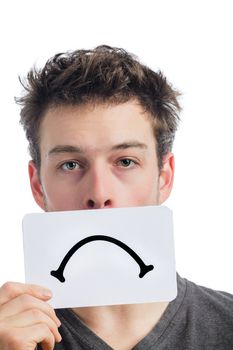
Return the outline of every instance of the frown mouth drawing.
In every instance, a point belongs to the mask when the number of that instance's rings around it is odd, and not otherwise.
[[[124,243],[112,237],[104,235],[93,235],[85,238],[81,240],[72,247],[67,253],[61,262],[57,270],[53,270],[49,273],[54,277],[57,278],[61,283],[65,282],[64,271],[65,268],[68,262],[74,253],[84,245],[91,242],[100,240],[109,242],[114,244],[118,246],[127,252],[135,261],[139,266],[140,268],[139,278],[143,278],[148,272],[154,269],[154,265],[146,265],[137,253]]]

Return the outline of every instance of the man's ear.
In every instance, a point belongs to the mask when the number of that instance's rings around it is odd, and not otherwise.
[[[161,170],[160,169],[159,182],[159,204],[162,204],[169,196],[173,186],[174,175],[175,165],[174,155],[173,154],[169,152],[163,159],[163,166]]]
[[[34,162],[35,161],[30,160],[28,165],[28,169],[30,181],[30,184],[33,196],[36,202],[40,207],[43,210],[45,210],[45,203],[44,198],[43,187],[42,187],[39,175],[39,172]]]

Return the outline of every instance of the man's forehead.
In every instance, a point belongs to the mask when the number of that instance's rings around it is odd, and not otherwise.
[[[99,114],[100,117],[108,115],[108,117],[113,119],[118,118],[122,115],[130,117],[130,116],[134,117],[138,115],[142,116],[147,119],[151,119],[151,115],[147,112],[145,110],[142,106],[137,99],[132,99],[126,102],[116,104],[110,103],[112,104],[106,103],[89,103],[78,105],[70,105],[62,104],[57,106],[55,105],[48,108],[45,114],[43,119],[56,118],[66,118],[67,115],[72,116],[76,118],[91,116],[92,118],[94,114]]]
[[[151,123],[144,114],[139,106],[135,102],[114,106],[101,106],[91,107],[67,106],[55,107],[47,111],[42,122],[40,130],[40,143],[44,144],[47,155],[57,154],[62,152],[79,153],[84,153],[87,149],[96,148],[106,148],[107,151],[131,148],[137,148],[142,150],[146,150],[148,143],[148,137],[153,135],[152,139],[154,140],[154,136]]]

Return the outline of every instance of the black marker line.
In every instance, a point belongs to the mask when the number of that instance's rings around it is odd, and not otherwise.
[[[116,239],[109,236],[101,235],[94,235],[85,238],[81,240],[72,247],[65,256],[57,270],[53,270],[49,273],[56,278],[61,282],[65,282],[65,279],[63,274],[64,272],[65,267],[69,260],[76,251],[84,245],[90,242],[100,240],[107,241],[117,245],[127,252],[138,264],[140,268],[139,278],[143,278],[145,274],[154,269],[154,265],[146,265],[140,257],[128,246],[122,242]]]

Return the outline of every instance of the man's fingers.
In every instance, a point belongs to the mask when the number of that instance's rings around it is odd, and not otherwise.
[[[61,336],[58,330],[58,325],[49,317],[44,313],[41,311],[37,309],[32,309],[23,312],[19,314],[9,317],[4,320],[4,327],[11,328],[20,328],[27,327],[39,324],[46,324],[55,337],[56,342],[60,342],[61,340]],[[0,322],[0,326],[1,328],[1,324]]]
[[[29,310],[37,309],[44,313],[49,317],[59,326],[60,326],[60,322],[56,315],[54,310],[49,304],[34,297],[29,295],[24,294],[24,295],[17,296],[15,299],[11,300],[4,304],[0,307],[0,321],[11,316],[22,313],[23,312]]]
[[[38,324],[38,325],[31,326],[31,327],[27,329],[32,334],[34,335],[33,338],[32,338],[36,345],[40,343],[42,344],[42,346],[43,350],[53,350],[55,345],[55,341],[54,337],[47,326],[45,325]]]
[[[6,303],[10,300],[15,298],[20,295],[24,294],[28,294],[40,299],[45,300],[49,300],[52,296],[52,292],[49,290],[41,286],[30,284],[26,284],[15,282],[6,282],[0,289],[0,306]]]
[[[14,328],[10,329],[6,328],[0,328],[0,343],[1,349],[19,350],[26,350],[24,349],[32,350],[36,350],[37,344],[41,343],[44,350],[53,350],[55,343],[55,339],[49,328],[46,324],[37,324],[29,327],[21,328]]]
[[[36,350],[37,344],[41,343],[43,350],[54,350],[55,341],[60,342],[61,338],[58,328],[61,324],[53,309],[46,301],[51,298],[52,294],[49,290],[37,285],[33,285],[11,282],[7,282],[0,289],[0,349],[23,350]]]

